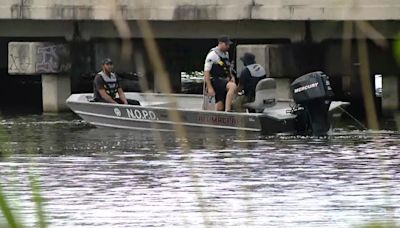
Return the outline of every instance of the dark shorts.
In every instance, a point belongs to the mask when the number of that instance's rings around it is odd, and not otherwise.
[[[226,98],[227,90],[226,86],[229,81],[228,79],[220,78],[216,77],[218,78],[213,78],[211,81],[211,83],[214,89],[216,95],[215,96],[215,102],[219,102],[220,101],[225,102]]]

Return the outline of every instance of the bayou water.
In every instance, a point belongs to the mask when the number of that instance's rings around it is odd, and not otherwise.
[[[39,181],[45,216],[49,227],[265,227],[356,227],[367,222],[387,220],[400,222],[400,134],[392,131],[353,131],[337,129],[328,138],[311,138],[285,135],[267,136],[229,134],[209,135],[189,134],[187,138],[176,138],[173,133],[148,132],[95,128],[71,114],[58,115],[33,115],[3,116],[0,122],[1,136],[0,183],[13,211],[26,227],[37,227],[36,209],[32,199],[32,190],[29,177],[34,175]],[[0,216],[0,225],[5,223]]]

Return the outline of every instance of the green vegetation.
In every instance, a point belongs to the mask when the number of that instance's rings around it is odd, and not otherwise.
[[[17,228],[21,226],[19,226],[16,218],[12,212],[10,207],[5,197],[5,195],[3,192],[2,186],[0,184],[0,207],[3,218],[7,221],[0,221],[0,225],[3,226],[2,223],[6,222],[6,227],[13,228]]]
[[[398,64],[400,65],[400,32],[397,36],[396,40],[394,42],[393,49],[395,58],[396,58]]]
[[[21,220],[17,218],[18,211],[13,210],[9,202],[3,189],[2,183],[0,183],[0,214],[3,216],[0,216],[0,228],[19,228],[23,227]],[[34,202],[36,215],[37,219],[36,227],[44,228],[48,226],[45,219],[45,214],[43,208],[43,199],[40,193],[41,188],[39,182],[36,177],[32,174],[30,174],[29,178],[32,191],[32,201]],[[7,148],[6,142],[8,142],[8,136],[5,130],[0,125],[0,161],[6,159],[9,155],[9,148]],[[27,148],[27,152],[32,155],[32,146],[26,145],[25,144],[25,148]]]
[[[380,222],[372,222],[365,225],[360,226],[360,228],[393,228],[398,227],[395,222],[387,221],[382,221]]]
[[[37,217],[38,227],[43,228],[47,227],[47,224],[45,219],[45,215],[43,207],[43,199],[40,193],[41,188],[39,183],[36,177],[32,175],[31,174],[29,178],[30,180],[32,191],[32,198],[35,204],[36,215]]]
[[[19,222],[12,210],[10,205],[3,190],[3,187],[1,182],[0,184],[0,211],[2,216],[0,218],[0,227],[13,228],[17,228],[21,227]],[[5,144],[8,140],[8,138],[6,132],[3,127],[0,126],[0,161],[4,159],[4,158],[8,156],[7,151],[8,151]],[[1,120],[1,115],[0,118]]]

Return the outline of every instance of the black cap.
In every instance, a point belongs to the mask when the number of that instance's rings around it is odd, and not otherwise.
[[[223,35],[218,38],[218,42],[222,42],[228,44],[232,44],[233,43],[227,35]]]
[[[112,60],[109,58],[105,58],[102,62],[103,66],[105,64],[113,64]]]
[[[248,65],[256,63],[255,62],[255,55],[251,53],[246,52],[241,58],[240,56],[240,60],[245,64],[243,65]]]

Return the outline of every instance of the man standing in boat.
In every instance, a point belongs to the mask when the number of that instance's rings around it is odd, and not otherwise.
[[[220,36],[218,39],[218,45],[210,50],[206,58],[204,68],[204,77],[206,85],[207,91],[208,96],[215,96],[215,103],[216,101],[215,109],[218,111],[230,111],[236,88],[235,80],[231,73],[231,66],[229,60],[229,55],[228,51],[232,42],[228,36]]]
[[[116,103],[125,104],[129,104],[122,89],[119,85],[118,79],[115,73],[112,72],[113,68],[113,61],[109,58],[105,58],[102,63],[102,69],[95,77],[93,82],[94,94],[94,100],[97,102]],[[119,96],[119,98],[116,98],[117,93]]]

